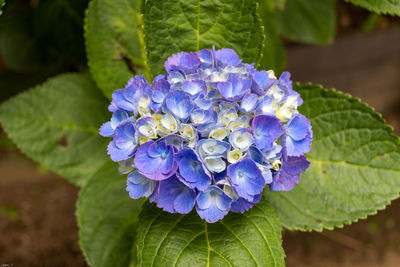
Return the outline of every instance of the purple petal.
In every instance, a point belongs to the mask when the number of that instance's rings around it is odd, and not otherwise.
[[[252,128],[254,132],[255,144],[261,151],[266,152],[272,148],[273,144],[283,133],[282,125],[279,119],[273,116],[267,115],[258,115],[253,117],[252,124]]]
[[[241,63],[242,60],[239,57],[236,52],[232,49],[226,48],[222,48],[224,49],[220,49],[215,52],[216,58],[219,64],[220,65],[225,66],[227,65],[236,66]]]
[[[105,123],[100,127],[99,134],[105,137],[109,137],[113,136],[114,132],[114,130],[111,126],[111,122],[107,122]]]
[[[287,135],[291,137],[293,140],[298,141],[303,139],[308,135],[310,135],[311,127],[310,121],[303,115],[301,114],[295,114],[288,123],[287,126]]]
[[[231,210],[232,212],[243,213],[251,208],[262,199],[262,194],[260,194],[255,196],[253,201],[251,202],[250,202],[243,198],[239,198],[237,201],[233,202],[232,201]]]

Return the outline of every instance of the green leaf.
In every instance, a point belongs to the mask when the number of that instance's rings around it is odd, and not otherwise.
[[[126,176],[119,175],[117,165],[113,162],[109,161],[88,181],[80,192],[77,204],[77,216],[79,228],[80,244],[89,265],[98,267],[103,266],[128,266],[130,262],[135,262],[136,258],[136,251],[135,240],[137,221],[137,217],[140,208],[145,200],[136,200],[130,199],[128,194],[125,190],[126,184]]]
[[[331,90],[326,90],[319,86],[309,84],[305,85],[296,84],[294,88],[300,93],[305,102],[299,111],[310,118],[314,134],[312,148],[307,157],[311,162],[309,169],[301,176],[300,183],[290,192],[265,192],[264,195],[275,208],[282,223],[286,228],[304,230],[321,230],[325,228],[341,227],[373,214],[387,205],[394,199],[399,196],[400,186],[400,142],[397,136],[392,135],[392,128],[386,124],[379,114],[375,113],[371,108],[346,94]]]
[[[286,55],[284,47],[280,39],[276,26],[274,15],[270,8],[266,4],[265,0],[263,4],[260,5],[259,13],[264,27],[264,32],[265,36],[263,52],[262,58],[260,62],[260,69],[268,70],[273,69],[277,75],[281,73],[284,69],[286,65]]]
[[[246,63],[259,62],[263,43],[263,33],[261,24],[257,14],[257,4],[255,0],[250,0],[246,1],[238,0],[217,1],[209,0],[200,1],[196,0],[164,0],[162,1],[150,0],[146,2],[144,12],[144,26],[146,45],[146,50],[152,75],[160,74],[164,72],[164,61],[173,54],[183,51],[197,51],[204,48],[211,48],[213,44],[217,49],[222,48],[233,48]]]
[[[172,214],[165,212],[151,204],[144,205],[143,210],[139,216],[140,222],[137,239],[138,249],[138,266],[149,266],[284,266],[284,252],[281,246],[281,230],[276,214],[266,201],[262,200],[262,209],[256,206],[243,214],[230,214],[221,221],[213,224],[208,224],[193,211],[187,215]]]
[[[276,12],[276,20],[277,26],[282,35],[294,41],[317,44],[326,44],[332,42],[335,32],[336,19],[335,8],[335,0],[287,0],[284,9]]]
[[[400,16],[400,0],[345,0],[346,2],[350,2],[354,4],[365,8],[369,10],[370,11],[375,12],[381,14],[388,14]]]
[[[20,149],[24,153],[47,168],[64,177],[74,184],[82,185],[86,179],[101,167],[107,161],[106,146],[108,141],[97,133],[101,124],[109,119],[107,108],[107,101],[96,87],[94,83],[87,75],[77,74],[66,74],[55,77],[40,85],[22,93],[4,103],[0,107],[0,122],[7,133]]]
[[[146,60],[144,48],[144,41],[141,28],[142,24],[140,11],[142,1],[138,0],[93,0],[90,4],[85,17],[85,31],[86,47],[90,70],[93,77],[100,89],[104,92],[107,97],[111,97],[112,93],[116,90],[124,87],[129,79],[137,73],[141,73],[146,71]]]
[[[6,4],[5,0],[0,0],[0,15],[2,15],[3,11],[2,9],[5,5]]]

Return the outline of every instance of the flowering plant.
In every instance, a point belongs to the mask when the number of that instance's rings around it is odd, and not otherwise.
[[[261,199],[261,193],[267,184],[272,191],[287,191],[292,189],[299,180],[300,173],[304,172],[310,164],[303,155],[311,150],[312,132],[310,122],[305,116],[298,113],[297,108],[303,102],[299,94],[293,90],[289,72],[285,72],[277,79],[272,71],[259,71],[254,68],[254,64],[244,64],[234,50],[225,48],[216,51],[205,49],[196,52],[174,54],[165,61],[166,74],[157,76],[151,86],[143,76],[139,75],[129,80],[125,88],[115,91],[109,109],[113,114],[111,120],[100,127],[100,134],[114,139],[108,144],[108,153],[113,161],[120,162],[120,173],[128,173],[127,190],[132,198],[150,197],[150,202],[156,202],[157,206],[171,213],[189,213],[196,204],[197,214],[211,224],[221,219],[230,211],[242,213],[250,208]]]
[[[80,244],[89,266],[245,266],[285,266],[285,254],[282,247],[282,226],[290,230],[319,231],[349,224],[376,212],[400,195],[400,142],[379,114],[358,99],[334,90],[325,89],[320,85],[292,83],[288,72],[281,73],[284,63],[277,29],[288,38],[309,41],[313,39],[328,40],[334,17],[325,7],[329,5],[334,12],[334,1],[311,1],[308,5],[322,7],[310,21],[310,12],[294,1],[285,1],[285,9],[271,16],[270,1],[242,0],[221,1],[91,0],[85,18],[85,42],[90,73],[73,73],[60,75],[1,104],[0,109],[1,126],[24,153],[77,186],[81,186],[77,206]],[[374,1],[380,12],[400,12],[383,1]],[[316,30],[307,30],[308,23]],[[208,49],[213,45],[222,50]]]

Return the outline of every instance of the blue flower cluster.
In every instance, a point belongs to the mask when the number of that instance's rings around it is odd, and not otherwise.
[[[113,114],[111,120],[100,127],[100,134],[114,139],[108,144],[108,153],[113,161],[120,162],[120,173],[128,173],[127,190],[133,199],[147,197],[159,207],[171,213],[188,213],[195,207],[200,217],[211,223],[221,220],[228,212],[245,212],[261,199],[263,190],[267,184],[272,191],[291,190],[298,183],[300,174],[308,168],[309,164],[304,154],[310,151],[312,132],[309,120],[296,110],[303,103],[300,95],[292,89],[292,84],[289,72],[284,72],[278,79],[272,71],[257,71],[252,64],[244,64],[233,49],[224,49],[216,50],[203,49],[196,53],[181,53],[173,55],[164,63],[167,74],[156,76],[151,86],[142,75],[134,76],[123,89],[115,91],[109,109]]]

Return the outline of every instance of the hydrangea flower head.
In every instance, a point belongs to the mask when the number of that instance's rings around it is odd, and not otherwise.
[[[132,198],[147,197],[159,207],[170,213],[188,213],[195,208],[200,217],[210,223],[220,220],[231,211],[243,213],[261,200],[265,187],[272,191],[289,191],[299,182],[300,174],[308,168],[309,164],[304,154],[310,151],[312,139],[312,130],[309,120],[296,109],[303,103],[300,95],[293,90],[289,72],[284,72],[278,79],[272,71],[256,70],[253,64],[244,64],[234,50],[225,48],[216,51],[212,48],[189,53],[183,52],[171,56],[165,63],[166,74],[157,75],[150,86],[144,76],[138,75],[129,80],[125,88],[115,91],[109,109],[113,114],[110,121],[103,124],[100,129],[100,135],[113,138],[108,147],[108,153],[113,161],[120,162],[120,173],[128,173],[126,190]]]

